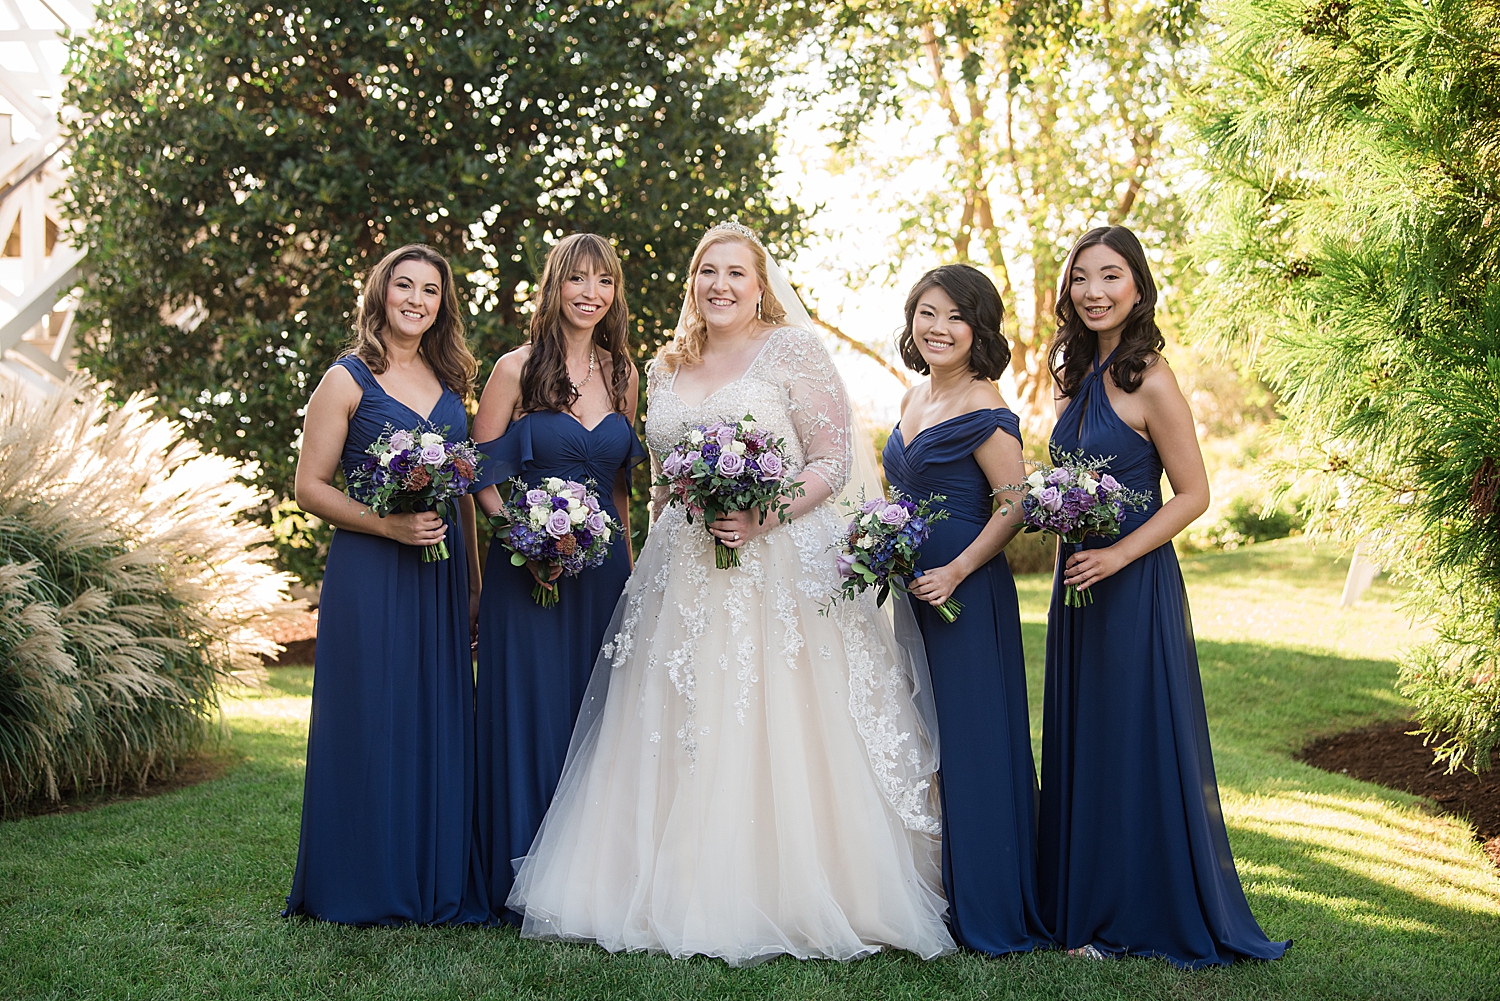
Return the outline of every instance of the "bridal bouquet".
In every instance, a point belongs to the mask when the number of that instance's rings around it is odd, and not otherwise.
[[[387,424],[386,430],[366,449],[366,458],[348,477],[349,494],[364,500],[377,515],[384,517],[393,512],[444,511],[455,521],[452,501],[467,492],[480,462],[480,456],[472,441],[451,442],[444,437],[448,429],[396,429]],[[421,561],[431,562],[450,558],[445,540],[432,545],[422,547]]]
[[[785,442],[756,426],[753,416],[747,413],[740,422],[717,422],[689,427],[684,437],[663,460],[662,472],[653,485],[670,487],[669,503],[684,505],[689,522],[700,515],[706,524],[732,511],[758,509],[761,524],[770,510],[783,520],[790,500],[804,492],[801,483],[785,483]],[[738,552],[715,539],[716,567],[724,569],[741,565]]]
[[[513,479],[510,497],[490,521],[496,532],[492,542],[511,552],[512,565],[540,564],[544,568],[532,590],[533,601],[546,608],[557,605],[560,581],[543,582],[553,568],[562,567],[564,577],[576,577],[585,569],[597,567],[608,557],[611,538],[622,526],[604,512],[592,480],[586,484],[554,477],[544,479],[539,488],[530,488],[519,479]]]
[[[837,568],[842,580],[839,593],[830,604],[842,598],[852,598],[872,587],[878,587],[877,606],[882,605],[892,589],[908,592],[902,578],[922,575],[915,567],[920,547],[929,536],[932,523],[948,518],[948,512],[934,506],[947,498],[935,494],[920,502],[913,502],[893,490],[892,499],[876,498],[864,501],[848,525],[843,551],[837,558]],[[935,609],[947,623],[954,622],[963,606],[951,598]]]
[[[1120,534],[1120,523],[1126,510],[1144,508],[1149,501],[1147,494],[1126,488],[1105,471],[1111,458],[1086,458],[1079,454],[1062,453],[1053,468],[1038,464],[1023,484],[998,488],[1021,491],[1022,521],[1026,532],[1048,531],[1058,535],[1064,543],[1079,544],[1088,536],[1115,537]],[[1092,603],[1092,594],[1067,584],[1064,597],[1065,605],[1077,607]]]

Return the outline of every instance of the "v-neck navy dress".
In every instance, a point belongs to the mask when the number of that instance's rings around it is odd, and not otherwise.
[[[478,835],[490,901],[496,918],[519,925],[522,917],[504,906],[514,878],[512,861],[527,855],[559,781],[576,719],[606,630],[630,573],[629,540],[620,532],[611,541],[609,557],[598,567],[584,570],[578,577],[561,579],[557,605],[542,608],[531,597],[534,580],[528,568],[511,565],[509,552],[497,544],[489,547],[481,596],[477,663]],[[478,446],[488,458],[476,486],[503,483],[514,476],[534,487],[547,477],[593,482],[605,512],[619,520],[612,493],[619,470],[631,471],[646,455],[628,419],[616,411],[589,430],[568,413],[541,410],[514,419],[501,438]]]
[[[449,560],[423,563],[419,549],[375,535],[337,529],[332,536],[321,593],[301,832],[296,870],[285,913],[356,925],[427,924],[487,921],[490,914],[475,872],[473,683],[468,622],[469,594],[467,554],[460,522],[448,522]],[[427,419],[387,394],[361,359],[349,355],[337,361],[356,379],[364,394],[350,421],[341,461],[347,476],[387,427],[437,430],[453,441],[467,438],[467,416],[461,397],[446,388]]]
[[[1043,917],[1058,942],[1070,950],[1091,944],[1106,954],[1160,957],[1187,969],[1226,964],[1238,958],[1278,959],[1290,943],[1269,941],[1250,911],[1234,864],[1221,811],[1186,593],[1177,558],[1169,541],[1091,587],[1094,603],[1078,608],[1065,605],[1061,560],[1055,576],[1049,619],[1044,705],[1039,866]],[[1112,458],[1107,469],[1123,485],[1151,496],[1147,510],[1126,512],[1123,535],[1140,528],[1161,506],[1162,461],[1154,445],[1115,414],[1103,382],[1108,359],[1085,378],[1053,430],[1051,451]],[[1092,537],[1081,548],[1103,548],[1115,540]]]
[[[1052,945],[1037,907],[1036,860],[1036,775],[1030,739],[1024,656],[1015,583],[1003,552],[965,579],[953,593],[964,609],[954,623],[945,622],[928,602],[913,602],[929,662],[941,738],[940,799],[943,820],[942,871],[953,938],[968,948],[993,955],[1027,951]],[[991,487],[973,453],[998,432],[1020,439],[1019,418],[1006,408],[973,411],[925,429],[907,443],[899,425],[889,437],[882,456],[885,473],[892,486],[915,501],[940,493],[949,518],[934,523],[919,560],[921,567],[941,567],[955,559],[980,535],[991,515]]]

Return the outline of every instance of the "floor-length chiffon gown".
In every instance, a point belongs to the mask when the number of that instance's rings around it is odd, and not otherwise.
[[[522,937],[592,941],[607,949],[715,956],[740,966],[780,955],[848,960],[893,946],[928,958],[955,948],[944,922],[929,792],[934,758],[922,737],[900,646],[870,595],[823,610],[839,588],[832,547],[842,536],[843,520],[829,501],[743,545],[740,567],[719,570],[705,525],[671,506],[654,523],[603,645],[552,805],[516,879],[508,905],[525,913]],[[852,467],[850,414],[841,381],[825,348],[812,332],[785,326],[771,333],[745,374],[693,405],[676,396],[673,372],[651,367],[646,438],[656,464],[695,425],[753,415],[758,426],[785,440],[790,477],[841,489]]]
[[[285,913],[356,925],[425,924],[487,921],[490,910],[478,883],[474,835],[474,741],[467,554],[460,521],[448,520],[448,560],[422,562],[420,550],[379,536],[339,529],[332,535],[321,592],[301,831],[296,870]],[[385,393],[362,360],[350,355],[339,360],[364,392],[350,422],[341,460],[346,475],[365,459],[365,450],[387,427],[438,430],[450,441],[467,439],[467,416],[461,397],[446,388],[427,419]]]
[[[1090,587],[1095,601],[1080,608],[1063,604],[1062,564],[1076,547],[1065,546],[1055,577],[1049,620],[1044,708],[1039,857],[1042,915],[1059,944],[1071,949],[1091,945],[1107,955],[1156,956],[1188,969],[1223,964],[1242,958],[1278,959],[1290,943],[1269,941],[1250,911],[1232,857],[1220,805],[1185,587],[1170,541]],[[1140,528],[1160,506],[1162,463],[1154,445],[1116,415],[1103,384],[1108,359],[1085,378],[1056,425],[1051,441],[1053,455],[1081,450],[1088,457],[1112,457],[1107,470],[1124,485],[1150,495],[1147,510],[1126,512],[1124,534]],[[1082,548],[1101,548],[1114,540],[1094,537]]]
[[[1030,736],[1024,659],[1016,586],[1003,552],[965,579],[952,594],[964,608],[954,623],[947,623],[928,602],[913,602],[927,651],[942,745],[939,788],[943,820],[942,870],[951,931],[960,945],[993,955],[1028,951],[1051,944],[1037,908],[1036,861],[1036,776]],[[937,493],[947,498],[937,505],[949,518],[934,522],[920,553],[919,567],[941,567],[958,557],[982,531],[991,516],[991,487],[973,453],[997,432],[1020,438],[1019,419],[1006,408],[972,411],[922,430],[908,443],[899,425],[888,437],[882,463],[891,486],[917,502]]]
[[[605,563],[574,578],[560,579],[557,605],[543,608],[532,599],[533,576],[527,568],[511,565],[509,550],[490,545],[481,597],[477,659],[478,835],[490,902],[498,918],[519,925],[522,916],[503,907],[513,880],[512,861],[526,855],[556,788],[574,725],[606,629],[630,572],[629,541],[621,532],[613,538]],[[515,476],[534,487],[547,477],[596,482],[593,488],[609,516],[619,518],[612,491],[619,470],[629,471],[646,455],[627,418],[615,411],[589,430],[570,414],[542,410],[517,417],[498,440],[478,445],[488,458],[478,484],[501,483]]]

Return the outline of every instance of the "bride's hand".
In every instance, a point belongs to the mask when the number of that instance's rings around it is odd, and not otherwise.
[[[729,512],[709,524],[709,531],[728,548],[735,549],[764,534],[776,525],[774,516],[768,516],[762,524],[758,510]]]

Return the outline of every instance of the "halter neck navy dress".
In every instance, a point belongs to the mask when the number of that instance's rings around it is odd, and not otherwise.
[[[559,782],[574,726],[607,627],[630,573],[627,538],[622,532],[613,538],[609,557],[599,566],[558,582],[561,588],[556,606],[541,608],[530,595],[534,580],[528,568],[513,566],[504,547],[490,545],[481,593],[477,663],[478,835],[489,898],[496,918],[519,926],[522,917],[504,906],[513,881],[512,860],[526,856]],[[602,505],[610,516],[619,519],[612,495],[617,472],[630,470],[647,456],[628,419],[615,411],[590,430],[568,413],[540,410],[515,419],[501,438],[478,446],[488,458],[475,488],[518,477],[532,487],[551,476],[583,482],[593,479]]]
[[[913,601],[930,667],[941,741],[940,798],[943,819],[942,872],[952,934],[963,946],[995,956],[1052,945],[1037,907],[1036,860],[1036,774],[1031,747],[1024,661],[1016,588],[1003,552],[963,581],[953,593],[964,609],[955,622],[947,624],[927,602]],[[934,522],[919,562],[925,567],[943,566],[959,556],[983,530],[991,515],[991,487],[973,453],[1000,430],[1020,440],[1019,418],[1006,408],[969,412],[921,431],[908,444],[899,425],[892,431],[883,453],[884,472],[893,487],[916,501],[940,493],[949,519]]]
[[[488,907],[475,875],[473,681],[470,654],[467,552],[460,523],[449,521],[446,540],[451,556],[446,561],[422,562],[419,550],[376,535],[338,529],[332,535],[321,593],[302,821],[297,866],[285,913],[356,925],[429,924],[488,921]],[[337,361],[356,379],[364,394],[350,421],[341,461],[346,475],[363,460],[366,448],[387,428],[429,427],[453,441],[467,438],[467,417],[461,397],[446,388],[427,419],[387,395],[361,359],[349,355]]]
[[[1173,546],[1168,542],[1091,587],[1094,603],[1077,609],[1063,604],[1062,560],[1057,568],[1049,617],[1044,705],[1039,867],[1043,918],[1060,944],[1069,949],[1092,945],[1105,954],[1160,957],[1189,970],[1244,958],[1279,959],[1290,943],[1269,941],[1251,913],[1236,871],[1221,811],[1185,588]],[[1154,445],[1116,415],[1104,387],[1105,360],[1084,379],[1052,432],[1051,450],[1112,458],[1107,471],[1125,486],[1151,495],[1147,510],[1127,512],[1122,535],[1141,527],[1161,505],[1162,462]],[[1104,548],[1114,540],[1092,537],[1081,548]]]

